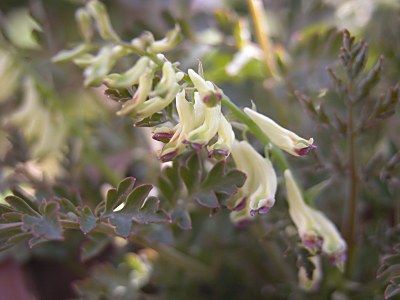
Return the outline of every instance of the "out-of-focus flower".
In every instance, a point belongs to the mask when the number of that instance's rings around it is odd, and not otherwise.
[[[60,161],[63,157],[62,153],[65,143],[66,131],[63,118],[60,113],[49,111],[41,104],[39,95],[35,83],[32,79],[27,79],[24,83],[24,95],[22,103],[15,111],[4,120],[5,124],[16,126],[20,129],[26,139],[31,145],[31,152],[32,162],[49,180],[53,180],[56,175],[60,174],[61,170]]]
[[[193,70],[189,68],[188,73],[190,78],[198,92],[200,96],[202,101],[207,105],[205,106],[211,107],[218,106],[220,103],[223,96],[223,92],[212,83],[212,82],[204,80],[204,78],[203,78]]]
[[[305,268],[305,267],[301,266],[299,270],[298,275],[299,284],[300,288],[306,291],[313,291],[317,290],[322,279],[322,273],[321,258],[318,256],[313,256],[309,258],[309,259],[314,266],[314,269],[311,275],[311,278],[309,277]]]
[[[232,148],[232,156],[236,165],[237,169],[245,173],[247,177],[245,184],[240,189],[236,197],[236,201],[233,206],[233,210],[231,213],[231,220],[235,223],[241,223],[244,221],[249,220],[258,213],[263,214],[267,213],[275,203],[275,195],[277,187],[277,178],[274,170],[272,164],[269,159],[262,157],[248,142],[244,141],[239,142],[235,141]]]
[[[174,49],[180,41],[181,39],[180,30],[181,32],[180,26],[177,24],[173,30],[169,31],[166,35],[166,37],[158,41],[153,42],[148,46],[146,50],[150,53],[154,54],[168,51]]]
[[[312,150],[316,149],[316,147],[313,143],[313,139],[311,138],[307,140],[288,130],[284,128],[271,119],[249,108],[245,108],[244,111],[260,128],[269,138],[273,144],[282,149],[295,156],[304,156]]]
[[[346,258],[346,244],[333,223],[321,212],[308,206],[304,201],[300,191],[290,171],[286,169],[284,173],[287,190],[287,198],[289,205],[289,213],[298,230],[301,239],[305,247],[315,254],[321,251],[329,257],[332,263],[342,269]]]
[[[86,6],[89,12],[95,20],[100,36],[105,40],[110,40],[118,42],[120,41],[120,39],[114,30],[111,24],[105,5],[99,1],[95,0],[91,0]]]
[[[0,103],[6,100],[11,96],[12,96],[16,89],[18,85],[19,81],[18,79],[21,73],[14,60],[10,53],[0,48],[0,84],[1,88],[0,99]]]
[[[150,65],[150,59],[145,56],[139,59],[134,65],[134,66],[129,69],[121,74],[111,74],[107,75],[103,81],[106,86],[110,88],[126,88],[131,87],[139,82],[139,79],[143,73],[145,73],[146,69],[149,69]]]
[[[86,8],[81,8],[76,11],[75,16],[81,34],[83,38],[86,43],[89,43],[93,35],[92,19],[89,12],[88,12]]]

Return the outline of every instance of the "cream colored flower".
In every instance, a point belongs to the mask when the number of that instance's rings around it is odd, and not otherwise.
[[[248,142],[244,141],[239,142],[235,141],[233,144],[231,153],[237,169],[245,173],[247,177],[245,184],[240,188],[236,202],[233,207],[233,211],[231,214],[231,218],[235,223],[250,219],[258,213],[263,214],[267,213],[275,203],[275,195],[277,187],[277,178],[274,170],[272,164],[269,159],[262,157]]]
[[[290,171],[286,169],[284,173],[287,190],[287,198],[289,206],[289,213],[298,230],[301,240],[306,248],[315,253],[321,251],[325,254],[328,255],[332,262],[340,268],[343,268],[344,261],[346,260],[346,244],[333,223],[321,212],[307,205],[304,201],[300,191]]]
[[[202,101],[209,107],[213,107],[219,105],[221,100],[223,96],[222,90],[218,89],[212,82],[204,80],[201,76],[191,69],[189,69],[188,74],[190,78],[198,92]]]
[[[311,138],[307,140],[288,130],[284,128],[271,119],[249,108],[245,108],[244,111],[260,128],[269,138],[273,144],[282,149],[295,156],[304,156],[312,150],[316,149],[316,147],[313,143],[313,139]]]

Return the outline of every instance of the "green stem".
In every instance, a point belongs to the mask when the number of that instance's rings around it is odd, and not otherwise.
[[[253,120],[249,117],[238,107],[232,102],[228,96],[224,95],[222,99],[222,105],[229,109],[235,117],[247,126],[249,131],[259,139],[261,143],[262,143],[266,146],[268,146],[273,157],[281,169],[284,170],[289,169],[290,167],[288,162],[282,151],[278,148],[272,145],[271,144],[268,138]]]

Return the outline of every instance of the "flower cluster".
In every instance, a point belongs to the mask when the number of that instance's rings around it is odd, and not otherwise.
[[[289,213],[298,230],[300,236],[304,246],[313,253],[317,253],[321,252],[325,254],[330,258],[331,262],[341,268],[343,268],[343,265],[346,259],[346,244],[333,223],[321,212],[307,205],[304,201],[299,188],[294,179],[290,170],[286,170],[284,174],[287,188],[287,197],[289,205]]]
[[[166,143],[161,151],[160,155],[161,161],[168,161],[180,154],[189,143],[195,148],[199,149],[206,145],[210,157],[223,158],[229,155],[235,137],[231,125],[222,113],[220,100],[222,97],[222,92],[210,82],[206,81],[193,70],[189,70],[188,73],[197,91],[194,94],[194,101],[190,102],[186,100],[185,89],[178,93],[176,97],[176,106],[180,122],[174,127],[161,127],[154,130],[153,138]],[[215,143],[208,145],[217,134],[218,138]]]

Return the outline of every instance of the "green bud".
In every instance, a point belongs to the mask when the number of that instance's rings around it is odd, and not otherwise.
[[[91,39],[93,35],[92,20],[90,15],[86,9],[85,8],[81,8],[76,11],[75,17],[79,27],[80,32],[83,38],[86,43],[90,42]]]
[[[132,68],[121,74],[111,74],[106,77],[103,82],[107,87],[112,88],[127,88],[132,86],[138,83],[140,77],[148,67],[150,63],[150,59],[147,57],[141,57]]]
[[[120,42],[120,38],[118,36],[115,32],[111,24],[107,10],[104,4],[96,0],[92,0],[87,4],[87,8],[89,12],[93,17],[95,20],[98,31],[101,37],[105,40],[110,40],[118,42]]]
[[[180,41],[181,40],[181,36],[180,31],[181,31],[180,26],[176,24],[174,29],[170,31],[166,34],[166,37],[161,40],[157,41],[154,41],[146,50],[150,53],[157,54],[155,53],[165,52],[175,48]]]
[[[80,44],[74,48],[69,50],[63,50],[58,53],[52,58],[52,62],[57,63],[70,61],[82,56],[88,52],[93,48],[89,45],[85,43],[84,44]]]

